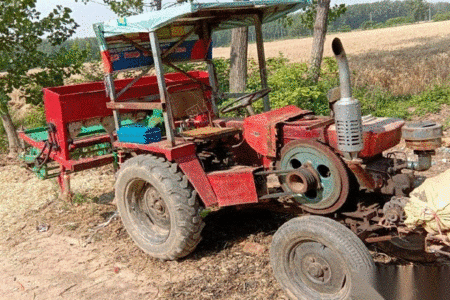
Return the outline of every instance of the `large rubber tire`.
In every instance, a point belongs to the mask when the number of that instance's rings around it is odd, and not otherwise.
[[[150,155],[141,155],[130,159],[123,164],[117,176],[115,194],[119,213],[122,219],[124,226],[131,237],[141,249],[153,257],[166,260],[174,260],[190,254],[196,247],[201,239],[201,231],[204,226],[200,213],[199,199],[196,192],[190,185],[185,175],[180,172],[177,165],[160,158]]]
[[[370,287],[374,287],[374,263],[369,252],[361,240],[345,226],[329,218],[318,216],[305,216],[292,219],[281,226],[273,237],[270,253],[271,264],[276,278],[283,289],[291,299],[318,300],[325,299],[332,300],[351,299],[353,289],[352,285],[360,285],[367,283]]]

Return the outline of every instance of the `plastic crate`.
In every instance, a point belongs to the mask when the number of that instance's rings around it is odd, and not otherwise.
[[[119,129],[117,133],[119,142],[130,143],[147,144],[161,141],[162,135],[161,137],[161,132],[160,128],[154,127],[156,128],[151,128],[143,126],[144,125],[134,124],[135,125],[124,126]]]

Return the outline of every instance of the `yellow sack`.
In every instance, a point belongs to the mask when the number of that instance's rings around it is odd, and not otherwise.
[[[410,200],[404,208],[406,216],[405,224],[410,227],[422,226],[427,232],[435,233],[450,231],[450,169],[434,177],[426,179],[423,184],[413,190],[410,195]]]

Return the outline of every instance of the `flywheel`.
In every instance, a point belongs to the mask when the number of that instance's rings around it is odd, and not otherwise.
[[[316,141],[293,141],[284,146],[281,152],[281,157],[277,165],[277,170],[292,170],[292,172],[281,174],[279,178],[282,188],[287,192],[297,193],[292,196],[295,200],[302,204],[302,208],[309,212],[319,214],[326,214],[334,212],[340,208],[345,202],[349,193],[349,176],[345,166],[341,159],[328,147]],[[290,175],[306,172],[314,176],[316,180],[313,189],[309,183],[306,193],[298,193],[303,190],[294,188],[300,184],[289,180],[294,177],[301,182],[302,178]]]

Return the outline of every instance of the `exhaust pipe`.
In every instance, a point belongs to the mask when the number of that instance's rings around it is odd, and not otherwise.
[[[350,72],[346,55],[342,44],[339,38],[335,38],[332,42],[332,49],[338,63],[339,68],[340,88],[341,98],[333,106],[334,115],[336,127],[337,141],[338,150],[340,150],[343,154],[344,158],[351,160],[356,159],[359,153],[363,148],[363,143],[362,134],[363,132],[361,114],[361,107],[359,101],[352,98],[351,84],[350,77]]]
[[[341,42],[339,38],[335,38],[332,42],[332,49],[338,63],[339,72],[340,86],[341,98],[351,98],[352,94],[351,87],[350,74],[350,70],[348,64],[348,62],[345,51]]]

